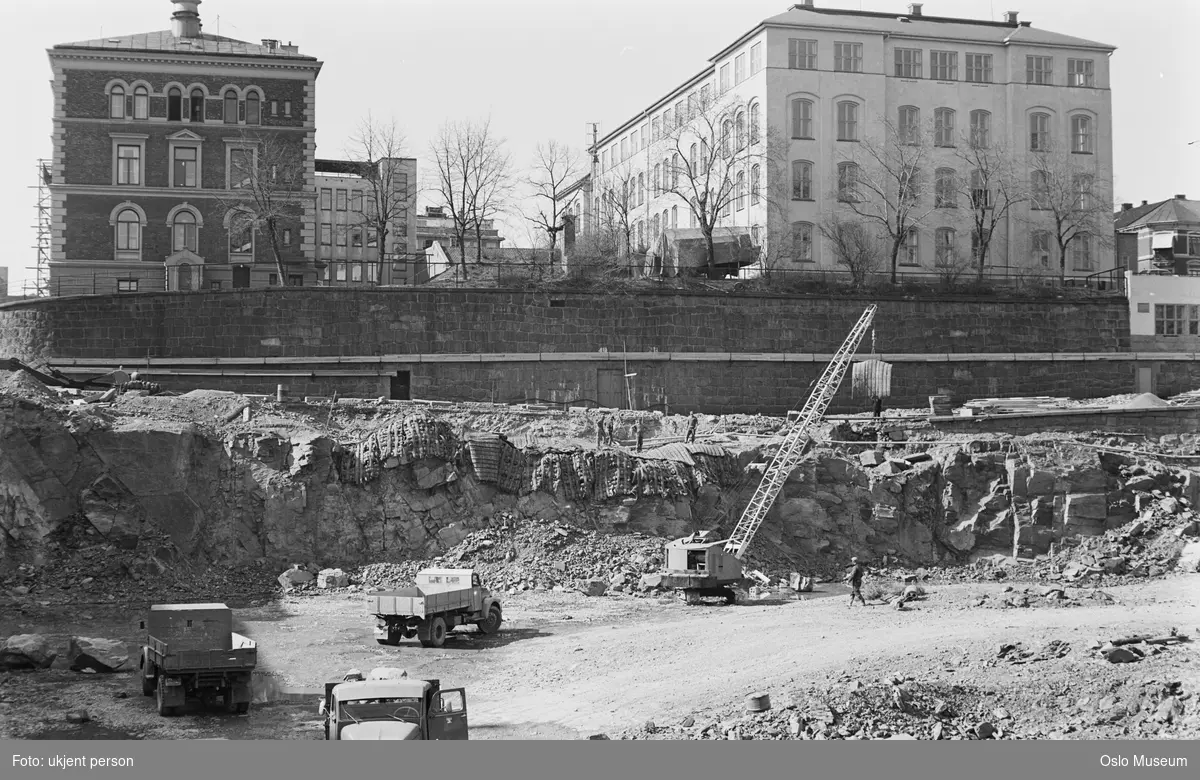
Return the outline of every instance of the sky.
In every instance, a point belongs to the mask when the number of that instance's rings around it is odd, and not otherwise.
[[[205,31],[253,42],[269,37],[293,44],[324,62],[317,84],[317,156],[341,158],[358,124],[369,112],[377,119],[395,119],[421,172],[430,171],[429,143],[445,120],[488,120],[505,143],[519,179],[528,181],[536,145],[553,139],[578,151],[582,166],[593,121],[603,135],[703,68],[712,56],[767,17],[783,12],[799,0],[740,0],[722,3],[704,0],[532,0],[204,0],[199,8]],[[1114,201],[1139,203],[1185,194],[1200,200],[1200,105],[1192,46],[1200,23],[1200,1],[1182,0],[924,0],[924,14],[998,20],[1011,9],[1037,27],[1117,46],[1111,61],[1114,123]],[[10,293],[19,294],[27,269],[35,264],[36,159],[50,155],[52,97],[47,49],[58,43],[170,29],[170,0],[0,0],[0,29],[7,31],[2,57],[10,110],[2,132],[10,153],[10,177],[0,188],[0,265],[10,266]],[[500,225],[508,246],[533,246],[534,231],[520,213],[535,211],[535,202],[525,198]],[[908,0],[815,0],[818,6],[905,13]]]

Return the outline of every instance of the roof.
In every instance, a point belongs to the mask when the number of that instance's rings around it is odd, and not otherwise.
[[[560,200],[589,184],[591,180],[591,175],[590,173],[583,176],[575,182],[563,189],[559,195]]]
[[[54,45],[53,50],[75,49],[137,52],[172,52],[186,54],[267,57],[275,59],[298,60],[316,62],[316,57],[286,50],[281,45],[272,49],[265,46],[207,33],[202,33],[196,38],[178,38],[169,30],[121,36],[115,36]]]
[[[1068,46],[1113,51],[1116,46],[1035,28],[1026,22],[1015,23],[934,16],[911,16],[904,14],[792,6],[787,12],[766,19],[762,25],[817,27],[839,30],[874,32],[909,37],[938,38],[987,42],[999,45],[1007,43]]]
[[[376,698],[403,697],[422,698],[431,687],[429,682],[420,680],[402,679],[392,679],[388,680],[371,680],[341,683],[334,690],[339,701]]]
[[[1177,223],[1200,224],[1200,201],[1175,198],[1132,210],[1143,212],[1136,217],[1123,219],[1119,218],[1131,212],[1122,212],[1118,214],[1116,229],[1120,231],[1129,231],[1152,225],[1161,225]]]
[[[187,604],[178,604],[156,605],[151,606],[151,611],[176,611],[199,610],[224,610],[229,609],[225,603],[189,603]]]
[[[1121,231],[1142,217],[1167,201],[1161,201],[1154,203],[1149,203],[1143,202],[1142,205],[1133,207],[1128,210],[1119,211],[1114,214],[1114,226],[1117,231]]]
[[[447,575],[468,576],[472,575],[474,570],[469,568],[463,568],[459,569],[453,568],[425,568],[416,573],[419,575]]]

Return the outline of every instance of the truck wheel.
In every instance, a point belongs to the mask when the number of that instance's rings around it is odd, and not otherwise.
[[[250,706],[250,702],[241,702],[236,705],[236,712],[239,714],[244,714],[248,713]]]
[[[485,634],[494,634],[499,630],[502,622],[502,613],[499,605],[493,604],[490,608],[486,618],[477,624],[480,631]]]
[[[444,645],[447,633],[447,627],[444,618],[439,616],[432,619],[429,632],[430,636],[429,641],[430,646],[435,647],[441,647]]]
[[[147,663],[142,671],[142,693],[146,696],[154,696],[156,691],[156,671],[153,664]]]
[[[158,711],[159,715],[166,717],[174,715],[176,708],[171,706],[167,706],[164,702],[163,686],[158,687],[158,698],[157,696]]]

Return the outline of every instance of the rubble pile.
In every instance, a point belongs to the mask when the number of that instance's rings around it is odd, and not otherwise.
[[[983,594],[971,597],[971,606],[1002,609],[1015,608],[1064,608],[1112,604],[1117,601],[1112,595],[1102,590],[1092,589],[1062,588],[1058,586],[1017,588],[1013,586],[1007,586],[999,596],[993,597]]]

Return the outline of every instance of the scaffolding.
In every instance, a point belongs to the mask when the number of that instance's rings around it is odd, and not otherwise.
[[[52,197],[50,187],[52,180],[51,165],[49,160],[39,159],[37,163],[36,205],[37,219],[35,227],[36,233],[36,265],[25,270],[33,272],[32,278],[27,275],[23,283],[22,294],[26,297],[39,297],[49,295],[49,263],[51,254],[52,232],[52,220],[51,213]]]

